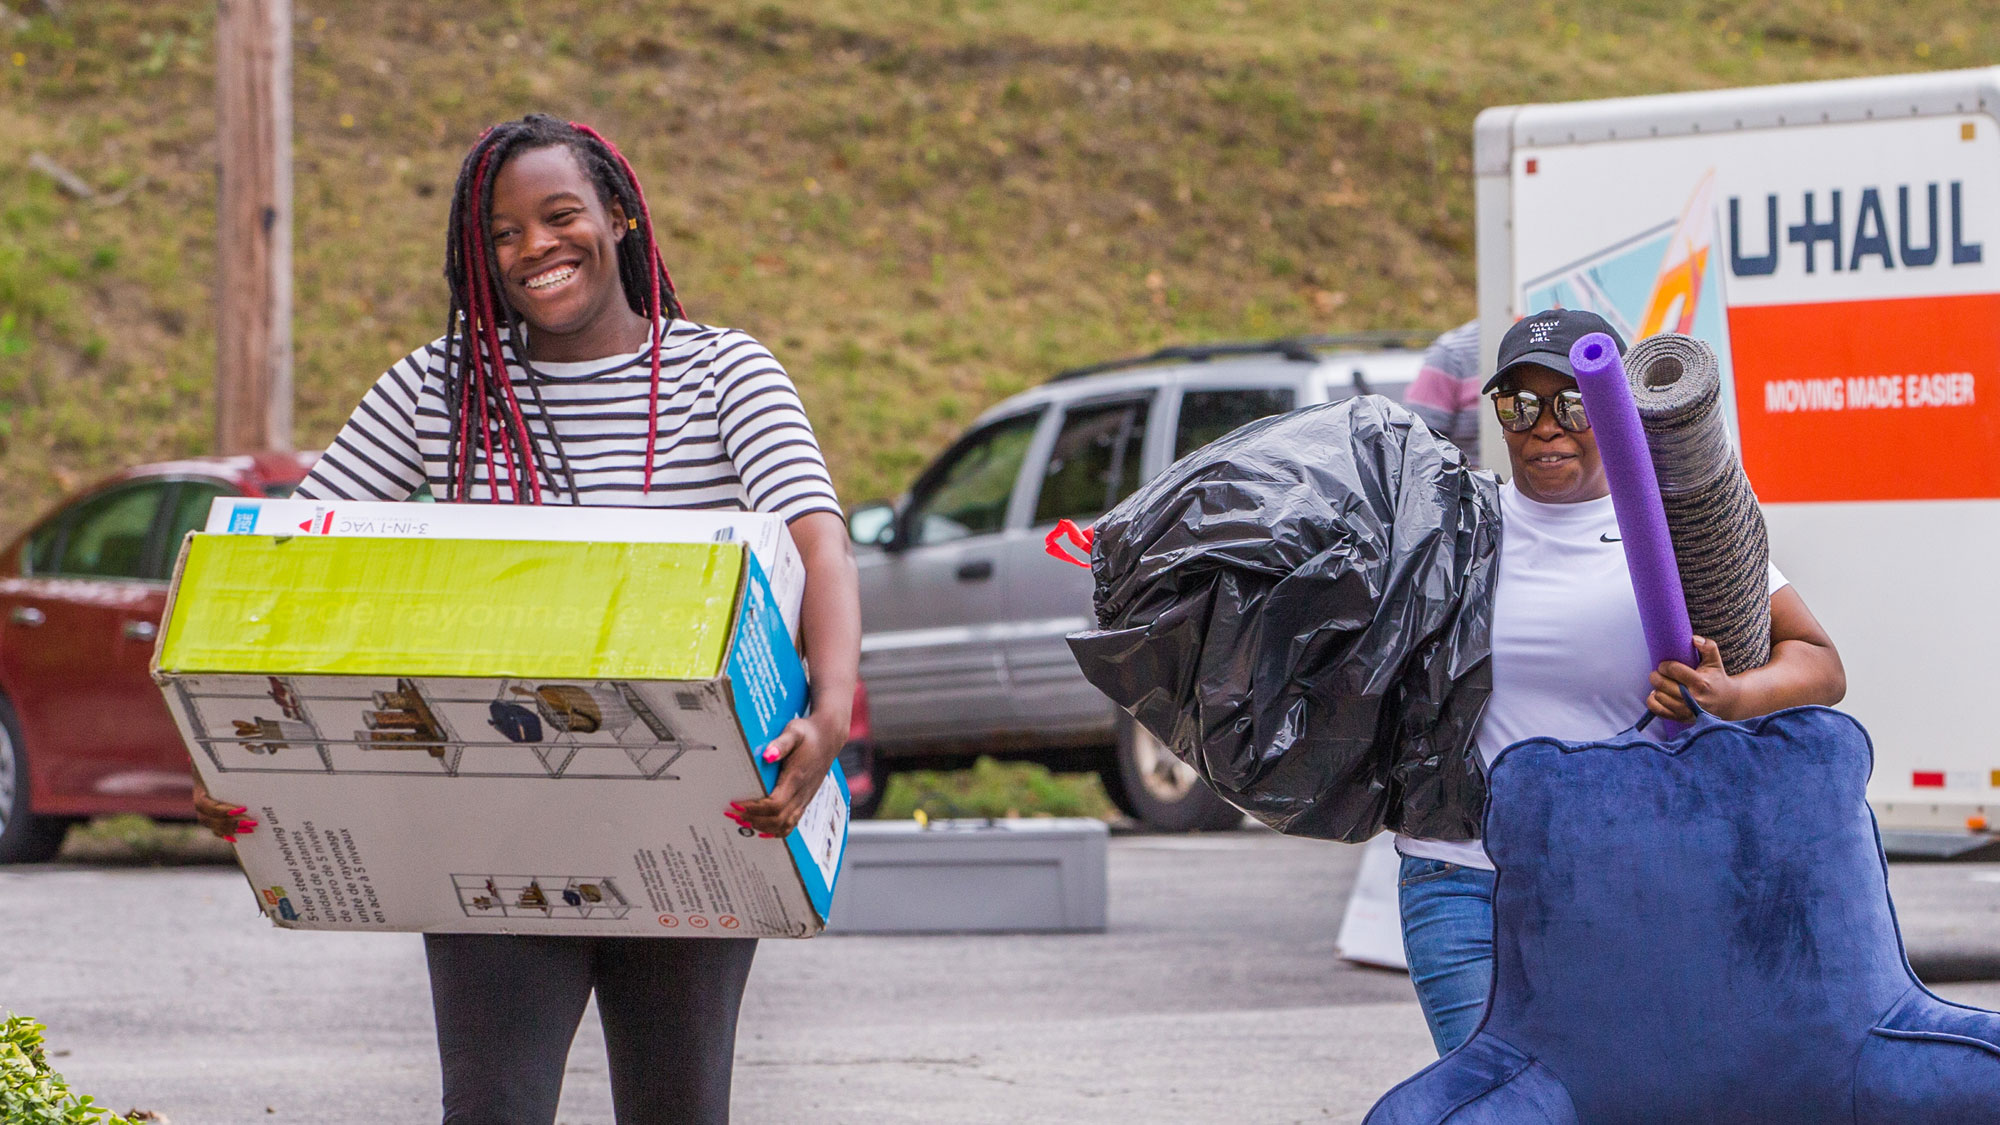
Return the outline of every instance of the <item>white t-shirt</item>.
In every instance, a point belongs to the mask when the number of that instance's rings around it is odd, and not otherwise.
[[[1510,482],[1501,488],[1502,536],[1492,626],[1492,693],[1474,738],[1483,764],[1487,769],[1504,748],[1529,737],[1545,736],[1573,742],[1601,739],[1625,730],[1644,715],[1652,667],[1610,497],[1556,506],[1527,499]],[[1491,870],[1492,865],[1478,841],[1452,842],[1397,836],[1394,844],[1402,854]],[[1787,582],[1774,566],[1770,570],[1770,590],[1775,592]]]

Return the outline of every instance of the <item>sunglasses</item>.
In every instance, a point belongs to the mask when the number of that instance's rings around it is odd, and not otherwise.
[[[1492,396],[1496,414],[1503,429],[1513,433],[1526,432],[1536,426],[1546,402],[1542,397],[1526,390],[1496,391]],[[1573,388],[1558,393],[1553,400],[1555,419],[1562,430],[1572,433],[1587,432],[1590,428],[1581,391]]]

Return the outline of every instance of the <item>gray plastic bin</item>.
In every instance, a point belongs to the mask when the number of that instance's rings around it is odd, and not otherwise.
[[[923,826],[913,821],[853,822],[827,928],[832,933],[1080,932],[1105,930],[1107,913],[1107,828],[1092,818],[998,820],[941,820]]]

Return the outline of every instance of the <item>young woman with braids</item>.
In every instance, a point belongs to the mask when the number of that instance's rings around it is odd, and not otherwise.
[[[445,271],[452,299],[445,335],[395,364],[370,390],[296,495],[318,499],[403,500],[427,483],[439,501],[755,509],[785,515],[807,569],[801,640],[811,677],[813,711],[789,725],[765,752],[784,763],[775,791],[715,813],[774,836],[791,831],[845,740],[856,683],[860,629],[858,592],[845,524],[820,451],[791,381],[769,352],[746,334],[687,321],[660,255],[638,179],[617,148],[586,126],[535,115],[489,129],[464,159],[451,208]],[[551,1123],[572,1038],[593,989],[604,1027],[616,1110],[620,1122],[726,1122],[737,1014],[755,947],[754,940],[426,935],[448,1123]],[[197,813],[209,828],[228,838],[256,827],[241,807],[198,790]]]

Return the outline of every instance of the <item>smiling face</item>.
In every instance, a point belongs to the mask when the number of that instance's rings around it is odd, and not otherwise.
[[[1522,433],[1504,432],[1514,483],[1526,498],[1548,504],[1574,503],[1601,498],[1610,493],[1593,431],[1571,433],[1559,427],[1552,404],[1557,393],[1576,387],[1575,379],[1539,366],[1519,369],[1506,378],[1514,388],[1534,393],[1546,403],[1534,426]]]
[[[618,246],[628,229],[624,211],[614,202],[607,206],[571,148],[559,145],[522,150],[511,156],[495,175],[489,227],[505,296],[529,326],[529,358],[554,362],[590,360],[637,350],[645,345],[650,330],[644,318],[630,309],[619,275]]]

